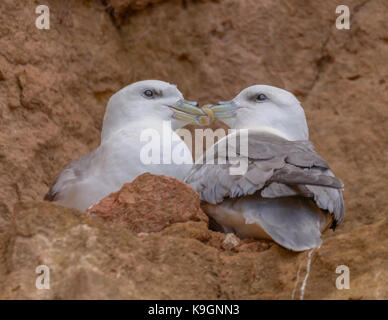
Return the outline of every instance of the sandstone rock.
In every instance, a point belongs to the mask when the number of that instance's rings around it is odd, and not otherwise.
[[[113,92],[134,81],[146,79],[159,79],[176,83],[188,99],[198,99],[201,104],[230,99],[244,87],[258,83],[280,86],[297,94],[306,111],[311,139],[337,175],[344,181],[347,213],[344,223],[334,232],[325,232],[323,246],[311,254],[310,271],[302,297],[309,299],[333,298],[346,299],[387,299],[387,169],[388,45],[387,0],[355,0],[350,3],[350,30],[337,30],[335,26],[337,0],[323,2],[290,0],[280,6],[278,1],[184,1],[176,0],[155,2],[151,0],[63,1],[48,1],[51,14],[50,30],[37,30],[34,25],[36,3],[32,1],[1,0],[0,8],[0,182],[0,297],[5,298],[242,298],[300,299],[309,253],[293,254],[270,242],[245,240],[231,250],[222,248],[225,235],[210,231],[204,221],[175,223],[158,232],[133,233],[125,224],[111,224],[101,219],[89,219],[78,212],[40,201],[54,178],[65,165],[98,146],[102,120],[107,100]],[[46,263],[52,270],[51,290],[44,291],[35,289],[35,267]],[[350,268],[350,290],[336,290],[336,267],[343,264]]]
[[[130,70],[131,63],[126,58],[126,53],[116,29],[101,3],[96,1],[85,2],[71,1],[49,1],[50,15],[50,30],[40,30],[35,27],[35,8],[40,4],[33,1],[14,1],[6,0],[0,2],[0,48],[0,69],[4,78],[0,83],[0,178],[3,186],[0,190],[0,203],[7,205],[9,211],[17,200],[40,200],[56,176],[65,165],[95,148],[99,143],[101,126],[107,100],[113,93],[132,81],[131,76],[122,70]]]
[[[195,160],[197,160],[206,150],[220,139],[227,135],[228,133],[229,126],[219,120],[215,120],[209,125],[202,126],[191,124],[185,126],[181,129],[178,129],[177,132],[183,139],[187,139],[184,134],[180,133],[184,130],[188,130],[192,138],[191,143],[187,143],[189,148],[191,151]],[[201,133],[208,129],[212,130],[214,133],[214,139],[207,138],[212,135],[196,135],[196,130],[199,129]],[[194,146],[200,146],[200,140],[202,137],[202,148],[197,147],[197,150]]]
[[[2,216],[0,223],[0,299],[222,299],[388,299],[387,238],[388,220],[384,219],[377,223],[356,229],[351,233],[338,234],[325,240],[321,248],[299,254],[288,251],[272,243],[264,247],[246,246],[257,242],[240,243],[235,250],[225,250],[212,244],[217,239],[221,243],[226,236],[209,230],[206,223],[192,221],[174,224],[159,232],[152,232],[146,237],[138,237],[124,225],[110,224],[99,218],[91,219],[84,213],[47,202],[20,202],[15,207],[12,221]],[[350,290],[337,290],[335,283],[338,275],[335,271],[338,265],[347,265],[350,270]],[[34,269],[42,264],[50,269],[50,290],[36,289],[35,284],[37,276]],[[239,251],[238,247],[245,245],[244,250]]]
[[[146,173],[136,178],[132,183],[124,184],[122,188],[117,192],[111,194],[86,211],[89,215],[101,217],[109,223],[118,223],[135,232],[140,233],[156,232],[161,230],[170,225],[178,222],[195,221],[203,221],[208,222],[208,218],[204,212],[200,209],[200,200],[198,194],[186,184],[176,179],[170,177],[153,175]]]
[[[162,1],[164,0],[109,0],[107,1],[108,9],[112,9],[112,13],[115,18],[121,23],[122,23],[122,19],[130,13],[134,11],[142,10],[151,5]]]
[[[225,238],[222,244],[222,247],[225,249],[233,249],[237,247],[240,243],[239,238],[233,234],[231,233],[227,233],[229,234],[226,234]]]

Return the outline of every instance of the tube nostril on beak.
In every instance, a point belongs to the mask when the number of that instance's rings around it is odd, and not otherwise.
[[[236,112],[240,107],[232,100],[230,101],[220,101],[217,105],[213,105],[209,107],[214,113],[214,115],[215,119],[219,119],[232,118],[236,116]]]
[[[199,103],[195,101],[184,100],[185,102],[193,106],[198,107],[199,107]]]
[[[169,107],[174,111],[173,118],[201,125],[201,126],[210,124],[217,119],[221,119],[232,118],[236,116],[236,111],[239,107],[234,101],[230,101],[220,102],[216,105],[206,105],[200,108],[198,102],[181,99],[173,105]]]
[[[198,102],[193,101],[189,101],[182,99],[178,101],[173,105],[168,107],[176,111],[182,112],[186,114],[195,115],[202,115],[204,114],[200,108],[198,106]]]
[[[173,118],[178,120],[187,121],[185,122],[201,125],[201,126],[206,124],[211,121],[209,121],[208,116],[199,106],[198,102],[181,99],[181,100],[177,101],[174,105],[168,107],[174,111]]]

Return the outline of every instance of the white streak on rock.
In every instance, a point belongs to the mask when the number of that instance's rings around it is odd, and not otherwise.
[[[291,299],[294,300],[294,298],[296,291],[297,286],[300,278],[301,264],[300,264],[297,272],[297,276],[294,288],[292,292]]]

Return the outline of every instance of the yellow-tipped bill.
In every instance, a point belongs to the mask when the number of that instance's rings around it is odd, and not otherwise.
[[[193,102],[182,99],[178,101],[173,105],[169,107],[174,111],[173,118],[176,119],[203,126],[211,123],[208,114],[199,107],[197,102]]]
[[[229,118],[232,118],[236,116],[236,110],[240,108],[237,104],[232,101],[222,102],[220,101],[218,105],[206,105],[201,108],[208,116],[210,123],[217,119],[221,120]]]
[[[174,110],[173,118],[202,126],[211,124],[215,119],[222,119],[234,117],[236,113],[235,112],[239,107],[232,101],[225,102],[221,102],[217,105],[213,105],[209,104],[205,105],[201,108],[199,107],[197,102],[188,101],[183,99],[178,101],[173,105],[168,107]]]

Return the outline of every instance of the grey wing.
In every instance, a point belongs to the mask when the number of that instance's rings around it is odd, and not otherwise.
[[[68,165],[58,174],[50,188],[48,192],[44,197],[44,200],[49,201],[57,201],[59,198],[61,193],[68,187],[75,182],[81,180],[90,162],[93,158],[95,154],[97,149],[90,153],[74,161]]]
[[[213,204],[221,203],[225,198],[233,198],[253,194],[257,192],[264,198],[272,198],[292,196],[296,195],[313,198],[318,207],[329,211],[333,218],[332,228],[343,221],[344,213],[344,204],[341,190],[344,186],[339,179],[335,178],[328,165],[314,150],[313,145],[308,141],[289,141],[273,135],[249,129],[247,137],[240,136],[239,130],[233,138],[232,134],[222,139],[208,151],[195,165],[185,180],[189,184],[199,193],[201,199]],[[247,161],[247,170],[245,174],[239,175],[230,175],[230,168],[238,166],[239,162]],[[241,147],[243,142],[249,146],[246,151]],[[216,159],[214,164],[209,163],[212,159]],[[229,152],[232,148],[236,153]]]

